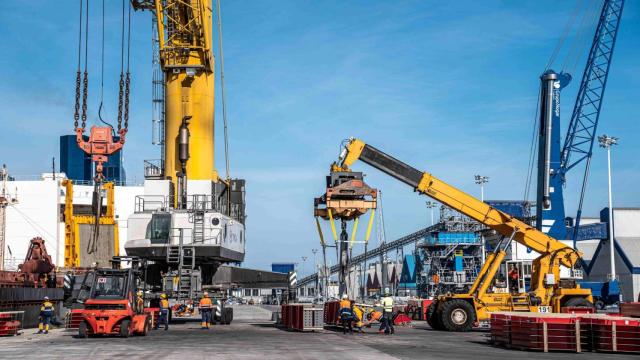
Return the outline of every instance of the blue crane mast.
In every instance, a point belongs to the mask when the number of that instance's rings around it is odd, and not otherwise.
[[[624,4],[624,0],[605,0],[601,11],[567,132],[562,147],[560,135],[560,92],[571,80],[571,76],[567,73],[548,70],[541,76],[538,159],[537,204],[536,208],[537,228],[557,239],[567,239],[580,240],[579,227],[595,137],[611,62]],[[577,213],[572,231],[568,232],[565,217],[563,190],[566,180],[566,173],[584,161],[586,161]]]

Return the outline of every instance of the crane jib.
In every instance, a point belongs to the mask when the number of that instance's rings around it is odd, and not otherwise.
[[[364,147],[360,155],[360,160],[369,165],[401,181],[416,189],[423,176],[423,172],[418,170],[403,162],[367,144]]]

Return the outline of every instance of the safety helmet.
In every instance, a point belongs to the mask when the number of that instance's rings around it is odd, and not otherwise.
[[[49,299],[49,297],[48,296],[44,296],[43,300],[44,299],[46,301],[50,300]]]
[[[165,294],[161,294],[160,297],[162,299],[166,299],[167,297],[167,295]]]
[[[342,297],[343,301],[344,300],[348,299],[348,295],[347,294],[343,294]]]
[[[208,292],[205,291],[203,294],[204,297],[208,297],[209,296]]]

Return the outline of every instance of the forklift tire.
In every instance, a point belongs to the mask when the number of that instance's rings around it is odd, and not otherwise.
[[[124,338],[128,338],[129,337],[130,325],[130,320],[126,319],[124,321],[123,319],[120,325],[120,336]]]
[[[144,323],[143,330],[140,336],[147,336],[151,328],[151,325],[149,317],[146,317]]]
[[[224,308],[223,311],[225,320],[224,323],[226,325],[230,325],[233,319],[233,308]]]
[[[444,328],[440,320],[441,315],[436,312],[437,308],[438,302],[434,300],[429,306],[427,310],[427,318],[426,320],[430,327],[434,330],[440,331],[445,329]]]
[[[87,323],[84,321],[83,321],[79,324],[78,333],[78,337],[83,339],[88,337]]]
[[[476,317],[474,307],[467,301],[459,299],[454,299],[443,302],[440,320],[444,329],[454,332],[464,332],[472,330],[472,327]]]
[[[226,313],[225,309],[221,309],[223,310],[220,310],[220,325],[223,325],[227,323],[227,311]]]
[[[594,308],[594,304],[591,303],[591,302],[584,298],[578,297],[574,297],[569,299],[565,302],[563,306],[566,307],[570,307],[589,308]]]

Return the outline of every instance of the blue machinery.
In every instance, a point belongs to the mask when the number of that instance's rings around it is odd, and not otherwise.
[[[585,68],[575,104],[563,146],[560,149],[560,92],[571,80],[571,76],[563,72],[558,73],[548,69],[541,77],[540,106],[540,131],[538,151],[537,228],[557,239],[581,240],[579,228],[593,148],[599,117],[624,3],[624,0],[605,0],[602,9]],[[586,161],[577,213],[573,229],[567,234],[563,193],[566,173],[583,161]]]

